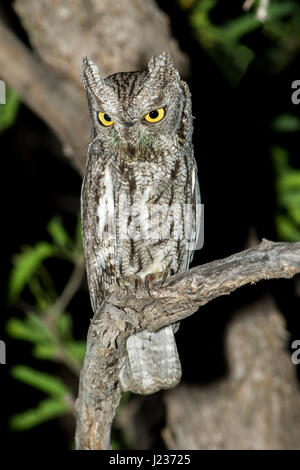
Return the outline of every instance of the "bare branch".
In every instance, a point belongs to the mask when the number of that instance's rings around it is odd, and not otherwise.
[[[279,243],[263,240],[261,244],[255,247],[233,255],[227,258],[196,267],[170,278],[164,287],[155,286],[150,297],[146,289],[141,288],[137,295],[131,294],[126,295],[118,290],[111,295],[94,316],[88,334],[86,359],[81,373],[79,395],[76,406],[78,416],[76,438],[77,449],[108,449],[110,445],[110,430],[121,394],[118,378],[120,369],[125,357],[125,344],[128,336],[142,329],[156,330],[168,324],[181,320],[195,312],[198,308],[213,299],[230,293],[243,285],[252,284],[264,279],[279,278],[289,278],[300,271],[300,243]]]
[[[88,124],[89,120],[87,109],[80,101],[80,91],[77,91],[53,71],[46,67],[35,58],[27,47],[22,44],[0,20],[0,64],[1,78],[17,91],[27,105],[48,124],[68,151],[67,154],[72,157],[71,162],[79,172],[83,175],[85,165],[86,153],[88,142]]]
[[[54,324],[57,318],[60,314],[64,312],[70,302],[78,290],[82,282],[85,272],[85,264],[83,256],[79,256],[75,263],[70,277],[62,292],[50,309],[47,312],[45,316],[49,325]]]

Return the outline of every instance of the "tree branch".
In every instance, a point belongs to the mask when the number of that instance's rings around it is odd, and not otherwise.
[[[189,60],[187,56],[180,50],[176,40],[172,37],[168,16],[158,8],[154,0],[125,0],[113,3],[109,0],[71,1],[43,0],[14,0],[14,7],[29,37],[33,52],[20,41],[0,19],[0,77],[18,92],[23,102],[48,124],[63,144],[64,152],[75,169],[83,176],[85,169],[86,154],[88,145],[90,119],[85,94],[80,82],[82,56],[88,56],[99,66],[102,76],[122,71],[141,70],[145,68],[150,56],[165,51],[169,51],[183,76],[187,76]]]
[[[155,284],[150,297],[145,287],[140,288],[136,295],[132,293],[126,294],[118,289],[110,296],[94,316],[89,329],[87,343],[87,351],[80,379],[79,395],[76,406],[77,416],[76,449],[109,449],[111,427],[121,394],[118,378],[120,369],[125,358],[126,337],[144,329],[156,330],[166,325],[179,321],[194,313],[199,307],[220,296],[229,294],[243,285],[252,284],[264,279],[279,278],[289,278],[300,271],[300,243],[279,243],[263,240],[260,245],[229,257],[200,266],[171,277],[163,287]]]
[[[36,58],[31,52],[0,20],[0,69],[1,77],[20,95],[22,99],[39,117],[45,121],[54,132],[65,147],[66,154],[71,158],[71,163],[83,176],[88,142],[88,124],[89,120],[87,108],[80,101],[80,92],[75,90],[73,86]]]

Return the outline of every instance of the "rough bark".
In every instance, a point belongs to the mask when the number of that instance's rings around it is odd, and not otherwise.
[[[181,320],[195,312],[201,306],[213,299],[229,293],[246,284],[272,278],[289,278],[300,271],[300,243],[275,243],[265,240],[260,245],[224,259],[193,268],[184,273],[171,277],[164,287],[154,286],[151,297],[145,288],[140,288],[136,295],[132,292],[124,293],[118,289],[110,296],[95,315],[89,329],[85,362],[81,373],[79,395],[77,402],[78,418],[76,436],[76,449],[109,449],[110,430],[121,394],[118,378],[120,368],[125,357],[125,344],[128,336],[143,329],[156,330],[168,324]]]

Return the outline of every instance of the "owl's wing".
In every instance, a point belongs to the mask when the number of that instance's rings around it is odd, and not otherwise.
[[[187,270],[193,258],[194,252],[197,248],[200,240],[201,232],[201,202],[200,187],[198,177],[198,171],[196,161],[194,160],[191,177],[192,185],[192,198],[191,196],[192,212],[191,235],[188,244],[189,251],[187,264],[186,268]]]
[[[114,276],[115,252],[115,229],[112,180],[109,167],[101,164],[96,165],[88,164],[86,174],[82,185],[81,202],[82,237],[85,256],[86,260],[87,276],[92,307],[94,312],[98,310],[112,282]]]

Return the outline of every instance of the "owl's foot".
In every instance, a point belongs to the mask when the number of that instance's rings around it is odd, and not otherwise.
[[[171,270],[167,270],[162,273],[161,283],[160,281],[159,289],[160,288],[162,288],[168,278],[173,274],[175,273]]]
[[[135,285],[134,290],[136,295],[137,291],[138,287],[140,287],[142,284],[142,282],[140,278],[135,278]]]
[[[129,295],[133,293],[135,294],[137,293],[137,289],[142,285],[142,280],[136,275],[133,275],[129,276],[125,276],[116,278],[116,282],[120,289],[127,295]]]
[[[127,283],[125,282],[125,278],[118,277],[117,279],[116,277],[116,282],[118,286],[121,290],[121,291],[127,295],[129,294],[129,287]]]
[[[153,284],[153,275],[151,274],[149,274],[145,276],[145,286],[149,295],[150,296],[151,296],[151,292],[150,289],[152,288]]]
[[[144,285],[150,297],[151,295],[151,291],[153,287],[153,282],[159,281],[161,280],[160,288],[162,285],[169,276],[169,272],[163,273],[150,273],[145,276],[139,276],[138,274],[116,278],[116,282],[119,287],[126,295],[130,295],[132,293],[136,295],[139,288]]]

